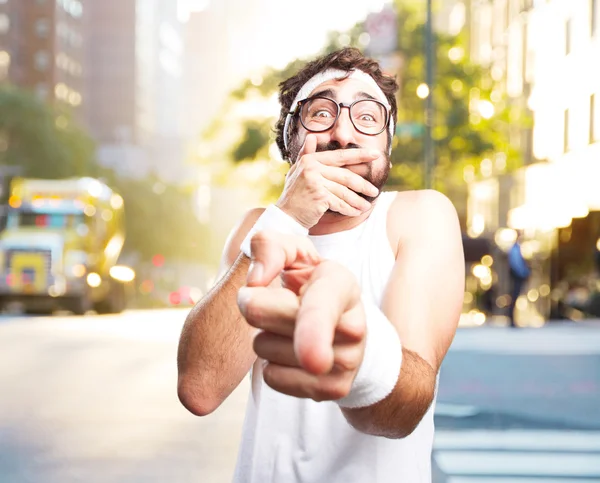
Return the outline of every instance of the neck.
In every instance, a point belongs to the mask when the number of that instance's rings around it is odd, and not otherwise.
[[[367,219],[371,213],[374,207],[374,202],[371,208],[366,212],[358,216],[346,216],[335,213],[327,213],[321,218],[317,224],[310,228],[309,233],[311,235],[326,235],[349,230],[359,225]]]

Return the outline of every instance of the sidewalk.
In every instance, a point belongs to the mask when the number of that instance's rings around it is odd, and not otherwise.
[[[479,327],[460,327],[457,332],[449,351],[466,351],[487,352],[499,354],[556,355],[600,355],[600,320],[593,320],[584,322],[552,321],[539,328],[526,327],[522,328],[513,328],[503,325],[485,324]]]
[[[487,317],[480,313],[472,314],[462,314],[460,319],[459,328],[486,328],[509,327],[509,317],[498,315]],[[578,321],[564,319],[560,320],[537,321],[526,324],[518,328],[531,329],[535,329],[560,326],[585,327],[596,327],[600,328],[600,319],[596,318],[591,318]]]

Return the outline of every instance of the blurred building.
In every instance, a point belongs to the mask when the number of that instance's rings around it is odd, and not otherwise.
[[[260,26],[265,24],[265,15],[269,14],[267,5],[270,0],[247,0],[243,2],[236,0],[207,1],[203,9],[192,12],[186,25],[184,37],[185,42],[184,69],[186,103],[185,107],[186,133],[197,138],[223,108],[230,92],[238,87],[254,72],[263,69],[266,63],[268,44],[273,42],[272,36],[266,41],[264,32],[260,31]]]
[[[0,82],[7,81],[32,91],[45,100],[56,100],[75,110],[76,114],[82,115],[82,108],[87,100],[84,96],[84,28],[85,3],[78,0],[0,0]]]
[[[136,10],[134,1],[111,0],[95,1],[89,2],[86,18],[86,93],[88,98],[87,123],[94,138],[99,144],[124,143],[137,143],[140,139],[140,130],[137,120],[136,75]]]
[[[505,247],[511,243],[511,229],[523,231],[527,240],[522,246],[534,269],[529,289],[518,304],[531,320],[563,315],[560,305],[574,285],[583,285],[592,272],[594,247],[600,235],[600,191],[597,186],[600,175],[600,120],[598,104],[600,93],[600,69],[599,0],[551,0],[547,1],[519,0],[472,0],[467,3],[468,10],[471,58],[489,69],[499,91],[493,102],[507,102],[519,112],[531,117],[533,126],[523,125],[517,117],[504,127],[510,135],[511,144],[523,151],[525,167],[507,176],[495,161],[488,175],[470,185],[469,229],[477,235],[490,235]]]
[[[183,123],[183,25],[177,17],[177,2],[166,0],[94,0],[89,2],[86,29],[88,41],[86,45],[87,91],[91,107],[87,114],[88,125],[93,136],[99,142],[99,159],[105,164],[128,176],[144,177],[151,173],[168,182],[189,181],[189,173],[185,166]]]
[[[184,115],[185,123],[185,131],[190,138],[198,139],[202,131],[207,128],[220,109],[233,86],[230,74],[226,32],[227,24],[225,13],[215,8],[191,13],[184,32],[185,49],[184,60],[184,89],[186,102]]]

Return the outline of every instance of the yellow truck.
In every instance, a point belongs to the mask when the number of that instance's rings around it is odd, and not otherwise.
[[[117,263],[124,243],[124,199],[101,181],[91,178],[75,178],[55,180],[15,178],[11,183],[5,229],[0,234],[0,305],[19,302],[27,313],[49,313],[57,309],[65,309],[79,315],[93,309],[100,313],[118,313],[125,309],[130,284],[136,276],[132,268]]]

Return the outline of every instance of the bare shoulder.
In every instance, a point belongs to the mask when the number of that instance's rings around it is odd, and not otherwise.
[[[456,208],[450,199],[441,192],[434,190],[415,190],[411,191],[398,192],[390,208],[388,216],[389,235],[400,244],[413,240],[421,243],[424,238],[433,239],[428,241],[435,242],[442,236],[446,241],[450,238],[460,241],[460,227]]]
[[[437,190],[418,190],[398,192],[391,208],[398,214],[411,214],[417,218],[424,214],[434,214],[443,216],[456,215],[456,210],[451,200],[445,195]]]

